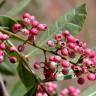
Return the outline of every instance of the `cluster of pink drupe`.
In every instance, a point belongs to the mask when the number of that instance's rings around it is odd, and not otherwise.
[[[23,16],[23,18],[22,22],[14,24],[12,29],[14,33],[18,33],[19,32],[25,36],[29,37],[27,39],[27,40],[33,42],[34,42],[34,41],[38,35],[41,31],[46,31],[48,27],[47,26],[46,24],[42,24],[37,20],[35,16],[30,15],[29,13],[25,13]],[[21,51],[19,52],[24,51],[24,43],[23,45],[19,45],[18,48],[18,50]]]
[[[48,40],[47,45],[53,49],[53,48],[57,50],[52,53],[56,55],[51,55],[51,56],[47,58],[46,62],[44,62],[44,68],[43,66],[45,79],[52,80],[54,79],[55,81],[58,77],[58,73],[59,75],[61,71],[62,73],[63,75],[67,75],[71,74],[69,72],[71,69],[72,71],[77,78],[78,78],[77,82],[80,84],[84,84],[85,80],[83,77],[84,74],[87,74],[87,79],[92,81],[95,80],[96,80],[95,68],[96,66],[96,53],[95,51],[91,49],[86,46],[86,43],[83,42],[72,36],[70,32],[67,30],[63,32],[55,35],[54,38],[55,40],[54,41],[50,40]],[[34,68],[38,70],[39,69],[41,68],[42,64],[43,63],[37,62],[34,63]],[[74,60],[76,57],[77,59],[74,62]],[[60,69],[61,67],[61,70]]]
[[[0,64],[4,61],[4,57],[5,55],[4,51],[6,48],[6,44],[5,43],[7,42],[5,41],[9,39],[9,36],[5,34],[2,34],[0,31]]]
[[[40,33],[38,32],[43,31],[47,30],[47,25],[46,24],[42,24],[37,20],[35,16],[30,15],[29,13],[25,13],[23,16],[23,19],[21,23],[14,24],[13,28],[12,28],[14,33],[20,32],[24,35],[28,35],[29,36],[30,34],[31,38],[37,37],[36,36]]]
[[[51,96],[54,96],[57,92],[58,88],[58,84],[57,86],[56,82],[49,82],[45,84],[45,86],[47,93],[43,90],[42,89],[40,85],[38,88],[38,92],[37,90],[36,96],[49,96],[47,95],[51,93]],[[59,96],[79,96],[80,94],[80,90],[77,88],[73,86],[69,86],[68,88],[65,88],[61,91]]]
[[[16,63],[17,59],[15,56],[9,55],[8,54],[6,51],[8,49],[10,53],[12,53],[16,51],[16,48],[14,47],[6,46],[8,45],[7,42],[8,38],[9,40],[9,35],[5,34],[4,35],[1,31],[0,34],[0,63],[1,65],[4,60],[4,59],[6,55],[9,59],[11,63]]]
[[[43,68],[43,74],[45,78],[43,79],[47,82],[43,83],[44,84],[46,91],[42,89],[41,85],[38,86],[38,90],[37,91],[36,96],[48,96],[48,94],[56,94],[57,90],[57,86],[55,82],[51,82],[51,81],[55,81],[58,79],[58,75],[61,74],[62,74],[62,76],[74,75],[71,77],[77,77],[77,80],[78,84],[83,84],[85,83],[85,79],[83,75],[87,76],[87,79],[92,81],[96,80],[96,73],[95,75],[96,67],[96,52],[93,50],[87,47],[86,43],[81,41],[70,34],[72,33],[67,30],[63,31],[65,32],[61,32],[57,34],[54,36],[54,40],[49,40],[46,42],[50,50],[48,50],[41,48],[39,49],[41,50],[45,53],[44,55],[45,59],[43,62],[41,61],[38,62],[36,61],[33,66],[34,66],[34,69],[38,70],[42,68]],[[22,22],[14,24],[12,28],[14,33],[18,33],[19,32],[25,36],[27,35],[27,41],[28,41],[32,42],[34,47],[38,46],[35,41],[36,38],[40,31],[46,31],[48,28],[46,24],[42,24],[37,20],[35,16],[30,15],[29,13],[25,13],[23,16],[23,18]],[[80,92],[80,90],[72,86],[68,87],[70,88],[65,88],[60,94],[60,96],[79,96]],[[24,44],[18,46],[18,49],[20,52],[24,50]],[[14,62],[16,58],[12,57],[11,60],[11,62],[15,63]],[[51,56],[47,56],[47,52],[51,53]],[[11,48],[9,49],[15,51],[15,48]],[[1,46],[0,49],[2,49]],[[52,47],[52,51],[51,49]],[[1,60],[1,56],[0,58]]]

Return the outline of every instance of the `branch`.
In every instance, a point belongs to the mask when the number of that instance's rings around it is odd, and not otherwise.
[[[25,40],[27,44],[31,44],[30,45],[43,51],[46,52],[56,55],[60,56],[61,58],[66,60],[66,58],[53,51],[46,49],[43,48],[37,45],[32,43],[33,42],[27,41],[21,37],[13,33],[2,28],[0,28],[0,31],[4,33],[10,35],[8,36],[12,36],[20,40],[25,42]],[[71,61],[68,61],[71,63],[75,65],[77,64]],[[19,55],[20,55],[18,51],[17,51]],[[28,55],[29,56],[24,56],[26,57],[30,56]],[[31,53],[30,54],[31,56]]]

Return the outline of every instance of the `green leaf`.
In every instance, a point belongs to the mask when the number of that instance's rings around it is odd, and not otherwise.
[[[30,72],[24,65],[24,62],[22,61],[20,62],[19,63],[19,64],[17,68],[18,73],[21,80],[23,82],[27,89],[33,88],[31,87],[34,86],[37,82],[37,80],[35,76],[34,78],[34,73]]]
[[[16,22],[15,20],[9,17],[5,16],[0,16],[0,27],[2,28],[6,28],[7,30],[12,32],[12,28],[13,24],[17,23]]]
[[[81,96],[96,96],[96,84],[94,85],[92,85],[88,88],[83,91],[80,95]]]
[[[71,11],[67,14],[66,14],[63,16],[58,20],[50,27],[49,27],[48,31],[44,32],[41,37],[38,41],[39,41],[38,44],[40,47],[45,45],[48,40],[51,39],[52,39],[52,38],[56,33],[61,32],[62,32],[67,29],[68,30],[73,34],[71,35],[77,35],[81,30],[85,21],[87,13],[86,10],[86,6],[84,3],[82,6],[78,7],[75,9]],[[32,51],[32,53],[36,53],[38,49],[36,49]]]
[[[11,93],[11,96],[24,96],[24,95],[27,91],[25,87],[22,83],[23,82],[18,81],[20,82],[17,82],[13,89]]]
[[[15,15],[23,10],[24,10],[25,7],[29,4],[31,0],[20,0],[19,4],[14,7],[7,13],[6,14],[6,15],[11,16],[15,16]]]
[[[37,87],[39,86],[36,85],[32,87],[24,96],[35,96],[35,95],[37,91]]]
[[[2,74],[9,75],[15,75],[16,73],[16,65],[10,63],[8,58],[6,57],[5,56],[4,61],[1,65],[0,63],[0,71]]]

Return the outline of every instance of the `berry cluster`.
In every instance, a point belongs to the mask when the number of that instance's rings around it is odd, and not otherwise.
[[[84,74],[88,74],[87,75],[88,80],[96,80],[95,67],[96,69],[96,52],[91,49],[87,47],[86,43],[83,42],[72,36],[69,31],[66,30],[66,31],[55,35],[54,38],[55,40],[54,41],[50,40],[48,40],[47,44],[48,46],[53,48],[56,49],[53,53],[55,55],[51,55],[51,56],[47,58],[46,62],[44,62],[44,73],[45,79],[52,80],[54,79],[55,81],[57,78],[59,73],[62,72],[63,75],[67,75],[69,74],[69,70],[72,70],[74,74],[78,79],[77,82],[80,84],[84,84],[85,80],[82,75]],[[37,62],[35,63],[34,64],[34,68],[38,70],[39,69],[41,68],[41,63]],[[76,62],[76,59],[73,63],[73,59],[78,58],[79,56],[79,58]],[[60,69],[62,70],[59,70]]]
[[[77,88],[73,86],[69,86],[68,88],[65,88],[61,91],[59,96],[79,96],[80,94],[80,90]],[[45,84],[46,91],[53,96],[57,93],[58,86],[57,86],[56,82],[49,82]],[[44,92],[40,86],[39,84],[38,90],[36,94],[36,96],[48,96],[45,91]]]
[[[9,36],[5,34],[2,34],[0,31],[0,64],[4,61],[4,57],[5,55],[4,51],[6,48],[6,40],[10,39],[9,38]]]
[[[38,70],[42,68],[43,68],[43,74],[45,78],[44,79],[42,83],[40,84],[36,93],[36,96],[48,96],[48,93],[51,93],[52,95],[56,94],[57,90],[57,85],[55,82],[51,82],[51,81],[55,81],[58,79],[58,75],[61,74],[62,74],[62,76],[72,75],[75,77],[77,77],[77,80],[78,84],[83,84],[85,83],[85,79],[82,75],[86,74],[87,79],[92,81],[96,80],[96,52],[93,50],[87,47],[86,43],[81,41],[78,39],[72,36],[70,32],[67,30],[66,30],[63,32],[59,33],[54,36],[54,40],[48,40],[47,42],[47,46],[48,46],[50,50],[47,50],[38,46],[35,41],[36,39],[36,38],[40,32],[41,31],[46,31],[48,28],[46,24],[42,24],[37,20],[35,16],[30,15],[29,13],[25,13],[23,16],[23,18],[22,22],[14,24],[12,28],[12,29],[14,33],[18,33],[19,32],[25,36],[27,36],[27,40],[22,44],[18,46],[19,53],[20,52],[24,51],[25,48],[24,45],[26,41],[31,41],[34,47],[40,48],[44,53],[45,60],[43,62],[41,61],[38,62],[36,61],[33,66],[34,66],[34,69]],[[81,91],[73,86],[68,87],[70,88],[65,88],[60,94],[60,96],[79,96],[80,92]],[[10,61],[13,63],[17,62],[16,61],[16,57],[12,56],[14,57],[10,57]],[[15,48],[11,47],[10,50],[10,52],[15,52],[16,50]],[[41,87],[41,84],[44,84],[46,91]],[[51,56],[47,55],[48,52],[51,53]],[[0,48],[0,49],[4,50],[1,48]],[[52,51],[51,49],[52,47]]]
[[[10,51],[11,53],[16,51],[16,48],[15,47],[11,47],[7,46],[7,43],[6,43],[9,38],[10,37],[6,34],[2,34],[4,33],[0,32],[0,65],[4,60],[5,55],[8,57],[11,63],[16,63],[17,59],[15,56],[8,56],[7,52],[6,54],[6,49],[9,49],[9,53]]]
[[[49,82],[45,84],[46,91],[50,94],[52,95],[56,94],[58,86],[57,86],[56,82]],[[38,90],[36,94],[36,96],[48,96],[46,92],[42,89],[40,85],[39,84]]]
[[[71,86],[68,88],[66,88],[62,90],[60,96],[80,96],[80,90],[79,89],[74,87],[75,86]]]
[[[46,31],[47,29],[47,25],[46,24],[42,24],[37,20],[35,16],[30,15],[29,13],[25,13],[23,16],[23,19],[21,23],[17,23],[13,25],[12,29],[14,33],[15,33],[19,32],[25,36],[29,37],[27,39],[27,40],[33,42],[34,42],[34,41],[39,33],[42,31]],[[24,51],[24,45],[20,45],[18,49],[19,49],[20,53],[22,51]]]

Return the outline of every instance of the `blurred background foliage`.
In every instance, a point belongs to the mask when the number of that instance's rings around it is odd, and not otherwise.
[[[96,0],[0,0],[0,15],[6,15],[11,16],[17,19],[21,18],[22,14],[25,12],[29,12],[33,15],[35,15],[38,19],[44,23],[48,24],[49,26],[57,19],[65,13],[72,9],[72,8],[76,8],[75,7],[84,3],[88,4],[87,5],[88,10],[88,14],[87,19],[85,25],[82,30],[77,37],[86,42],[87,42],[88,46],[91,47],[96,47],[96,31],[95,33],[96,27]],[[11,77],[5,76],[4,75],[4,79],[7,79],[7,82],[8,86],[7,86],[9,91],[11,91],[13,87],[18,79],[18,76],[15,76],[15,78],[10,76]],[[65,86],[65,87],[71,84],[75,84],[74,80],[70,80],[72,81],[71,83],[69,79],[67,82],[66,80],[66,83],[67,85],[64,85],[65,80],[63,83],[63,86],[61,81],[60,85],[61,83],[61,86],[60,88],[63,88]],[[77,85],[79,87],[83,90],[84,89],[85,89],[90,86],[91,82],[84,84],[86,85],[81,86]],[[25,53],[30,49],[31,52],[32,49],[30,47],[29,48]],[[33,59],[31,58],[32,60],[36,57],[34,54]],[[91,83],[93,84],[96,82]],[[40,58],[40,56],[37,57]]]

